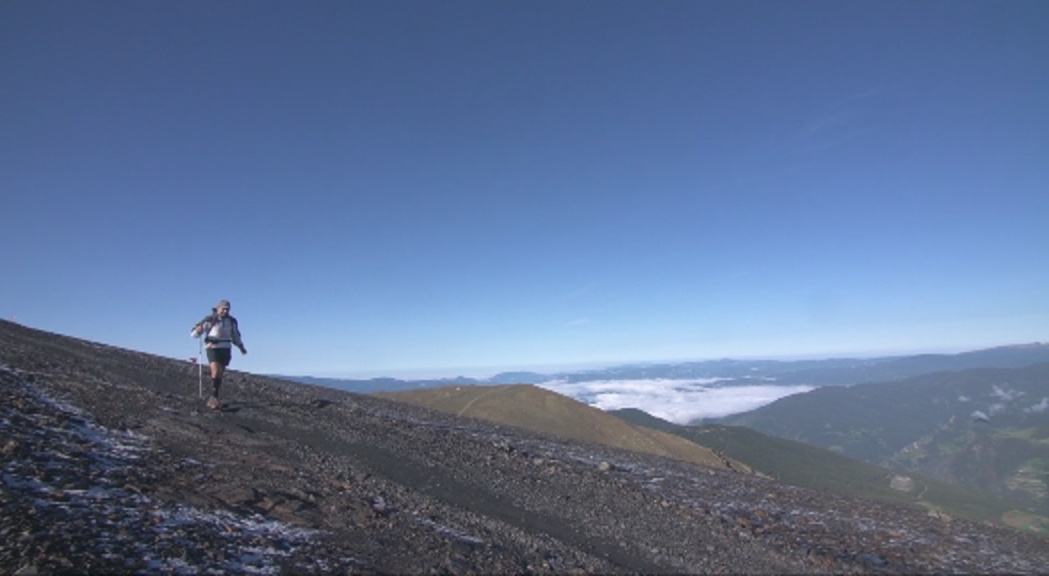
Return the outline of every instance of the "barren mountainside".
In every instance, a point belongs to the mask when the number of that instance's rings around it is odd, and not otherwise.
[[[0,382],[5,400],[0,408],[0,450],[3,466],[0,494],[0,571],[6,573],[101,572],[484,573],[644,573],[1041,572],[1049,563],[1049,544],[1043,539],[994,527],[787,486],[760,477],[501,426],[385,400],[231,371],[222,394],[230,406],[222,412],[207,411],[197,395],[197,367],[190,363],[107,346],[0,322]]]

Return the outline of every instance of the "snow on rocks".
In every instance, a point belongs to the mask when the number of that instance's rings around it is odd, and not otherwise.
[[[272,574],[281,563],[299,569],[311,568],[308,549],[315,531],[287,526],[256,514],[239,516],[223,510],[209,512],[183,505],[167,505],[145,496],[142,486],[150,481],[150,468],[141,464],[150,454],[149,438],[130,431],[104,429],[77,408],[50,396],[24,381],[18,373],[4,366],[0,371],[4,401],[0,406],[0,451],[4,460],[0,485],[0,536],[6,543],[0,550],[0,566],[16,566],[21,573],[78,571],[99,572],[168,572],[186,574],[212,570]],[[85,564],[78,560],[87,547],[92,549],[91,560]]]

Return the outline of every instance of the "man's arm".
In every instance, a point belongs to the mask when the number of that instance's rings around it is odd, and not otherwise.
[[[191,337],[196,338],[200,337],[204,333],[211,329],[211,320],[212,316],[210,314],[196,324],[191,331]]]
[[[247,350],[243,344],[240,331],[238,323],[234,317],[230,317],[232,324],[231,339],[234,345],[238,347],[243,354],[247,354]]]

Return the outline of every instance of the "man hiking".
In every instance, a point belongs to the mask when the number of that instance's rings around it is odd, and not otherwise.
[[[215,410],[220,409],[222,405],[218,398],[223,374],[231,359],[231,345],[237,346],[243,355],[248,353],[242,342],[237,320],[229,314],[230,304],[228,300],[221,300],[216,307],[212,309],[212,313],[195,325],[191,332],[191,337],[198,338],[203,335],[209,363],[213,392],[207,402],[208,408]]]

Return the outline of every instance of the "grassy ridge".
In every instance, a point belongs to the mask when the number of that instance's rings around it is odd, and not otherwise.
[[[651,428],[635,426],[609,414],[568,397],[531,385],[501,385],[497,386],[458,386],[410,391],[374,393],[377,396],[426,407],[461,416],[475,418],[587,442],[597,443],[635,451],[659,455],[710,466],[726,468],[726,461],[711,450],[680,436]],[[743,463],[733,461],[732,468],[742,471],[750,471]]]

